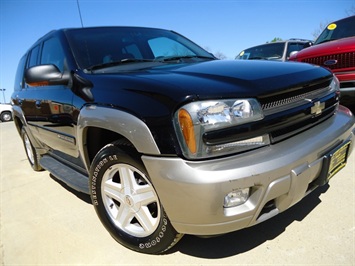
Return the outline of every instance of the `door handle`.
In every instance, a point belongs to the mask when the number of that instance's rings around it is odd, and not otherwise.
[[[35,103],[36,108],[39,109],[41,108],[41,105],[42,101],[41,100],[37,100]]]

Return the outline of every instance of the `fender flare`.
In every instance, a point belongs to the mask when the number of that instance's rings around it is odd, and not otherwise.
[[[82,108],[79,115],[77,125],[77,142],[80,153],[85,162],[86,168],[90,165],[88,156],[85,150],[85,132],[88,127],[96,127],[115,132],[121,135],[130,141],[138,151],[143,154],[160,155],[160,151],[147,125],[141,120],[135,116],[124,111],[111,108],[94,105],[89,105]]]

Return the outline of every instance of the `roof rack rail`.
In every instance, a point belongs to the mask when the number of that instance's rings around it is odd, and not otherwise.
[[[306,41],[310,41],[311,43],[311,40],[298,38],[291,38],[288,40],[293,40]]]

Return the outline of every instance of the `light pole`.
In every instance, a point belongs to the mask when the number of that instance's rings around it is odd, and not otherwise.
[[[0,89],[1,92],[2,90],[3,94],[4,104],[6,103],[5,98],[5,93],[6,89],[5,88],[1,88],[3,89]]]

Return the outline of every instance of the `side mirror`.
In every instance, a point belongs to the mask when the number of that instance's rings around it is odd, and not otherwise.
[[[290,58],[299,52],[297,51],[292,51],[289,56],[289,58]]]
[[[40,65],[29,68],[25,72],[25,82],[30,86],[38,86],[59,85],[68,85],[70,79],[70,75],[61,73],[57,66],[53,65]]]
[[[313,42],[310,41],[310,42],[305,43],[303,47],[303,49],[310,47],[313,45]]]

